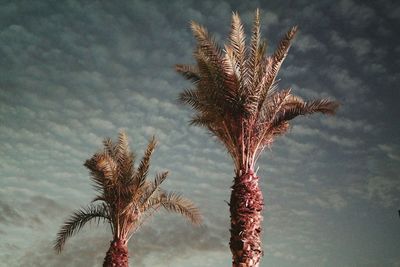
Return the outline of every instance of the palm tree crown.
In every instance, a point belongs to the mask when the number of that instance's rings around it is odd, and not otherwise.
[[[339,105],[335,102],[327,99],[321,99],[306,101],[297,96],[293,95],[290,89],[282,90],[277,90],[277,75],[281,65],[285,58],[297,31],[297,27],[291,28],[282,39],[272,55],[266,56],[266,42],[261,40],[259,11],[257,10],[255,15],[250,44],[246,47],[246,40],[242,23],[238,14],[233,12],[229,39],[222,49],[209,34],[205,28],[194,22],[191,23],[191,28],[198,44],[194,53],[196,65],[177,65],[176,70],[193,83],[195,88],[186,90],[180,94],[180,101],[191,106],[196,112],[190,124],[204,126],[224,144],[234,161],[237,174],[252,170],[257,159],[266,146],[270,145],[276,136],[283,134],[288,130],[290,120],[300,115],[305,115],[318,112],[326,114],[333,114]]]
[[[156,145],[156,141],[154,136],[150,141],[137,169],[134,167],[135,156],[129,149],[127,136],[123,131],[119,135],[118,141],[114,144],[109,137],[103,141],[104,149],[97,153],[85,162],[84,166],[88,168],[90,172],[90,176],[98,195],[90,205],[74,212],[70,218],[66,220],[58,233],[54,246],[56,251],[61,252],[67,239],[68,238],[79,231],[86,223],[92,220],[98,221],[109,222],[115,240],[123,240],[127,242],[133,234],[144,221],[147,218],[161,207],[169,211],[180,213],[195,224],[201,223],[201,216],[199,211],[191,201],[174,192],[167,192],[160,188],[160,186],[167,176],[168,172],[164,172],[156,174],[154,181],[148,181],[147,178],[151,157]]]

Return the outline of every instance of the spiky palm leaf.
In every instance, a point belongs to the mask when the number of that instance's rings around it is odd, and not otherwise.
[[[134,178],[136,188],[140,188],[143,185],[148,174],[148,169],[149,171],[151,157],[154,150],[157,144],[157,143],[154,136],[153,136],[149,143],[147,147],[144,155],[140,162],[138,169]]]
[[[172,192],[167,193],[163,191],[161,194],[148,200],[144,207],[144,212],[151,208],[157,208],[160,206],[164,207],[167,211],[179,213],[186,217],[188,219],[194,224],[201,224],[201,216],[198,210],[189,199],[185,198],[178,193]]]
[[[137,169],[134,168],[135,155],[129,150],[128,137],[123,131],[119,135],[117,142],[113,143],[111,139],[107,138],[103,141],[104,150],[96,153],[89,159],[85,162],[84,166],[88,168],[95,188],[99,193],[92,202],[101,203],[97,204],[92,204],[85,208],[76,211],[64,224],[58,233],[54,248],[59,252],[63,249],[66,239],[76,233],[89,221],[93,219],[103,219],[110,223],[112,232],[115,240],[129,240],[130,237],[144,221],[144,218],[148,217],[161,207],[165,208],[168,211],[173,211],[181,214],[195,224],[201,221],[200,212],[191,201],[174,193],[168,194],[160,187],[163,182],[167,178],[168,172],[157,173],[153,182],[147,181],[148,172],[150,167],[151,157],[157,144],[155,137],[150,140]]]
[[[275,136],[282,134],[288,129],[288,122],[298,116],[315,113],[333,114],[338,106],[337,102],[326,99],[305,102],[288,91],[277,91],[277,82],[276,77],[297,32],[297,27],[292,27],[285,35],[279,43],[274,53],[268,57],[265,53],[267,44],[261,40],[260,27],[260,15],[257,9],[255,16],[249,48],[245,47],[245,36],[240,18],[237,13],[233,13],[230,36],[222,51],[204,27],[192,22],[192,30],[197,42],[194,56],[197,62],[196,66],[184,65],[177,65],[176,70],[193,83],[194,89],[188,89],[181,93],[179,99],[182,103],[187,104],[196,112],[190,123],[207,128],[224,144],[234,160],[237,172],[242,169],[247,170],[254,167],[254,159],[267,145],[271,144]]]
[[[79,232],[79,231],[84,225],[92,220],[97,220],[98,224],[101,220],[109,222],[110,218],[107,206],[103,203],[104,204],[90,205],[85,208],[82,208],[74,212],[64,223],[57,235],[57,237],[54,243],[54,249],[59,253],[61,252],[64,246],[67,239],[73,235]]]

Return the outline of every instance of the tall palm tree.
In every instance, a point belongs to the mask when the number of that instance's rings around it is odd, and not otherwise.
[[[197,44],[194,54],[196,65],[176,65],[176,70],[194,84],[194,88],[185,90],[180,95],[179,99],[182,103],[188,104],[195,112],[190,124],[205,127],[224,145],[234,161],[235,172],[230,201],[231,227],[230,247],[233,257],[233,267],[258,266],[263,253],[261,246],[261,229],[262,221],[263,197],[258,184],[259,178],[255,172],[255,163],[264,149],[272,144],[276,136],[284,134],[289,128],[289,121],[300,115],[306,115],[316,113],[333,114],[338,107],[338,103],[327,99],[320,99],[309,101],[305,101],[301,98],[292,94],[291,89],[277,90],[277,75],[281,65],[286,56],[292,41],[297,31],[297,27],[291,28],[282,39],[272,55],[266,56],[266,43],[260,39],[260,17],[258,9],[255,14],[250,43],[247,47],[242,23],[238,14],[233,12],[229,39],[222,49],[204,27],[192,21],[191,26]]]
[[[156,146],[156,141],[154,136],[150,141],[137,169],[134,167],[135,155],[129,150],[127,134],[121,132],[115,145],[109,137],[103,141],[104,149],[94,155],[83,164],[89,169],[91,179],[98,194],[89,206],[75,211],[70,218],[66,220],[57,235],[53,248],[60,253],[69,237],[75,234],[89,221],[104,222],[109,223],[113,236],[110,247],[106,254],[103,265],[106,267],[113,266],[128,267],[128,241],[148,217],[152,215],[162,207],[168,211],[180,213],[194,224],[199,224],[201,220],[200,212],[191,201],[174,192],[168,193],[159,187],[166,178],[169,172],[164,172],[156,174],[154,181],[147,181],[147,177],[152,154]]]

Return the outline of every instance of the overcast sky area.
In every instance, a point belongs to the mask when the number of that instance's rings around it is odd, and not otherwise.
[[[112,236],[107,225],[87,225],[80,234],[69,239],[62,254],[57,256],[51,247],[59,227],[72,211],[89,203],[95,194],[83,163],[100,148],[103,137],[116,138],[120,129],[125,129],[130,137],[131,148],[141,155],[149,138],[155,134],[159,141],[150,172],[169,170],[171,174],[164,185],[165,189],[178,191],[191,198],[201,209],[205,218],[203,227],[192,228],[181,216],[160,212],[129,243],[131,267],[150,266],[199,267],[230,266],[228,201],[233,177],[233,164],[224,149],[205,130],[188,125],[191,113],[189,108],[176,104],[178,93],[191,85],[175,72],[173,66],[178,63],[193,63],[192,55],[194,44],[188,21],[193,20],[207,27],[221,43],[225,41],[229,32],[231,11],[239,11],[248,32],[255,9],[259,7],[262,12],[262,34],[268,41],[270,54],[284,32],[294,25],[299,25],[299,32],[280,73],[280,88],[292,88],[294,93],[306,98],[329,97],[339,100],[342,106],[335,117],[316,116],[295,119],[288,134],[278,139],[258,162],[260,180],[265,199],[262,267],[317,266],[335,267],[374,266],[400,266],[400,219],[397,211],[400,207],[400,125],[399,121],[400,47],[399,41],[400,5],[397,1],[210,1],[148,1],[142,0],[110,1],[4,1],[0,2],[0,266],[101,266]]]

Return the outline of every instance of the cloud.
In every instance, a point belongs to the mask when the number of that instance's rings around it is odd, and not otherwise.
[[[347,206],[347,202],[343,197],[341,194],[334,190],[328,190],[330,191],[325,191],[323,195],[321,193],[322,197],[310,198],[307,202],[311,205],[320,206],[318,207],[324,208],[328,208],[333,209],[338,211],[346,207]]]
[[[298,50],[304,53],[304,52],[308,52],[316,50],[318,51],[325,52],[326,49],[324,45],[313,36],[309,34],[299,34],[299,35],[294,43],[294,47]]]
[[[399,181],[393,177],[372,176],[368,180],[367,188],[368,192],[368,198],[371,200],[376,200],[386,208],[395,206],[395,204],[398,204],[400,200],[398,196],[398,192],[400,191],[400,181]]]
[[[362,141],[354,138],[339,136],[331,133],[323,132],[317,129],[313,129],[305,126],[299,125],[295,125],[293,128],[292,133],[295,135],[312,136],[316,137],[317,136],[322,139],[344,147],[356,147],[363,143],[362,142]],[[343,123],[342,125],[337,127],[343,127]]]
[[[356,38],[351,41],[350,44],[351,47],[357,56],[358,57],[365,57],[371,50],[371,43],[369,40],[360,38]]]
[[[333,129],[344,130],[351,132],[359,131],[360,130],[364,132],[370,132],[373,128],[373,126],[367,122],[362,120],[353,120],[337,116],[331,116],[327,117],[323,117],[323,119],[321,119],[321,123]]]
[[[340,48],[344,48],[348,46],[348,42],[336,31],[331,31],[331,35],[330,37],[332,42],[336,47]]]
[[[367,90],[367,86],[363,84],[360,78],[352,76],[348,69],[336,67],[337,66],[333,66],[322,70],[322,73],[325,74],[334,87],[334,89],[338,91],[345,99],[350,105],[360,101],[358,100],[363,98]]]
[[[358,28],[362,28],[366,27],[373,21],[376,16],[376,15],[375,11],[371,8],[364,4],[356,4],[354,1],[350,0],[341,0],[338,5],[338,7],[337,12],[351,23],[351,25]]]
[[[379,144],[378,147],[381,151],[385,153],[388,158],[395,161],[400,161],[400,156],[398,152],[399,151],[396,146],[392,146],[387,144]]]
[[[95,128],[98,129],[111,130],[115,130],[116,128],[114,124],[112,122],[105,120],[97,118],[91,118],[93,119],[89,119],[89,123]]]

